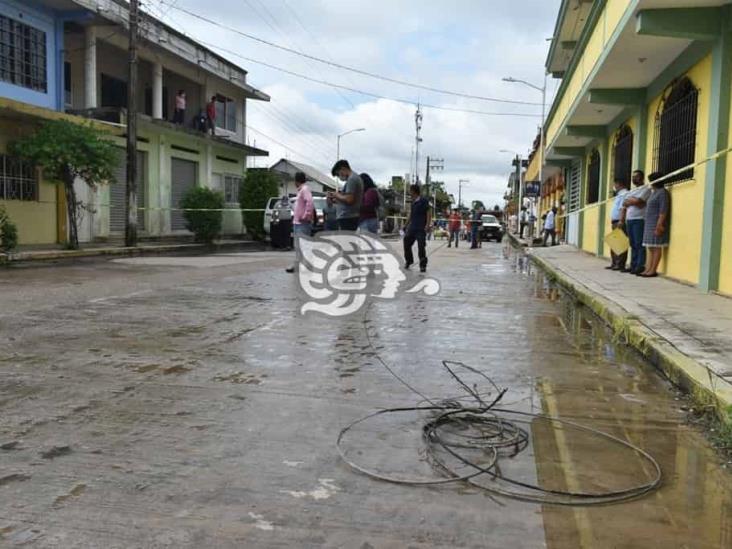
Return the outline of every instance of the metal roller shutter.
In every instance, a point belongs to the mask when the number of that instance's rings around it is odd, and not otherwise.
[[[126,178],[127,174],[126,163],[122,154],[123,159],[118,166],[115,172],[115,182],[110,187],[110,233],[124,233],[126,222]],[[137,199],[138,207],[145,207],[146,203],[146,153],[138,151],[138,174]],[[145,216],[143,210],[138,210],[137,218],[138,230],[145,230]]]
[[[171,208],[180,208],[180,204],[183,197],[189,189],[195,187],[197,178],[197,162],[190,161],[172,157],[171,166]],[[175,231],[186,229],[186,223],[182,212],[174,210],[171,213],[171,229]]]

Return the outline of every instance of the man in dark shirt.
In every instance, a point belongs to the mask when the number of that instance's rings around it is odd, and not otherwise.
[[[412,247],[415,241],[417,241],[418,247],[418,253],[421,272],[426,272],[427,263],[426,246],[426,232],[431,223],[431,214],[428,200],[421,196],[419,185],[410,185],[410,192],[412,203],[410,214],[403,242],[404,246],[405,264],[405,268],[409,268],[414,262]]]

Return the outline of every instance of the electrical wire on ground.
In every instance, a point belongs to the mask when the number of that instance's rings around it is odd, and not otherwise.
[[[660,465],[649,453],[627,441],[605,432],[568,420],[545,414],[498,408],[508,389],[498,387],[487,374],[462,362],[443,360],[442,366],[465,394],[440,400],[428,397],[409,383],[386,362],[375,347],[368,323],[369,304],[362,320],[368,344],[377,360],[393,377],[428,404],[382,409],[354,421],[343,428],[337,437],[336,446],[341,458],[353,469],[376,479],[393,483],[420,486],[462,482],[485,490],[492,494],[534,503],[570,506],[586,506],[619,503],[638,498],[660,487],[662,476]],[[500,466],[502,460],[514,458],[531,445],[531,436],[527,426],[537,421],[545,421],[567,431],[577,431],[609,442],[633,453],[651,466],[651,478],[633,485],[601,490],[565,490],[551,489],[513,478],[505,474]],[[436,471],[442,475],[429,478],[403,477],[370,469],[349,456],[346,446],[349,436],[358,425],[363,425],[378,417],[408,413],[426,414],[427,418],[421,426],[422,438],[426,455]],[[477,376],[490,387],[489,391],[481,390],[477,384],[470,385],[460,374],[461,370]],[[458,473],[455,463],[467,471]]]

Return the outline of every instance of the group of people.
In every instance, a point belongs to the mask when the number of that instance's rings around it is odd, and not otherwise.
[[[664,187],[664,182],[659,180],[662,174],[654,173],[649,176],[650,186],[645,184],[645,175],[643,171],[635,170],[631,179],[634,187],[631,191],[629,183],[621,178],[616,178],[614,182],[615,196],[611,213],[611,229],[621,229],[628,237],[631,255],[630,266],[627,267],[628,251],[618,254],[611,252],[611,265],[605,268],[610,270],[632,274],[642,277],[657,277],[663,249],[669,246],[670,218],[670,193]]]
[[[374,235],[378,233],[379,213],[383,206],[381,196],[372,178],[366,173],[359,174],[353,171],[347,160],[338,160],[330,172],[344,184],[340,189],[327,194],[324,212],[324,226],[327,231],[358,231]],[[426,244],[426,233],[431,224],[431,215],[428,201],[422,196],[419,185],[411,185],[412,206],[404,237],[405,268],[409,269],[414,262],[412,246],[417,241],[420,271],[425,273],[427,265]],[[306,182],[306,175],[299,171],[295,176],[295,183],[297,190],[293,214],[293,231],[297,249],[299,237],[312,235],[315,212],[312,194]],[[286,270],[292,273],[296,269],[292,266]]]
[[[200,131],[209,133],[215,135],[217,109],[216,106],[217,96],[213,95],[206,105],[205,111],[201,110],[194,121],[195,127]],[[175,99],[175,104],[172,122],[179,125],[185,125],[185,115],[187,107],[187,98],[185,90],[181,89],[177,92]]]
[[[454,208],[448,218],[448,247],[452,247],[453,243],[457,249],[461,238],[470,242],[470,248],[474,249],[482,247],[482,241],[480,233],[480,228],[482,224],[482,212],[479,210],[472,210],[470,214],[465,214],[461,216],[459,209]]]

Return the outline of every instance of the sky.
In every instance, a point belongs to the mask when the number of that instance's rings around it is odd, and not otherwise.
[[[502,82],[503,76],[521,79],[542,86],[545,60],[561,0],[316,0],[142,0],[143,8],[249,71],[246,82],[271,96],[271,102],[247,101],[247,138],[250,144],[269,151],[269,157],[252,160],[249,165],[268,166],[283,158],[304,162],[328,174],[336,158],[337,135],[356,128],[366,128],[341,138],[341,157],[348,159],[355,171],[369,173],[378,184],[387,184],[393,175],[414,174],[415,104],[492,113],[482,114],[423,108],[419,171],[424,181],[427,156],[444,160],[444,169],[433,174],[433,179],[445,182],[447,190],[457,198],[459,179],[468,179],[462,190],[463,203],[481,199],[487,207],[502,203],[514,152],[526,155],[541,122],[541,92],[519,84]],[[204,16],[225,26],[310,55],[394,79],[471,95],[535,104],[510,104],[452,96],[384,81],[319,63],[257,42],[225,28],[208,23],[180,9]],[[252,61],[262,62],[316,79],[382,96],[406,100],[407,104],[337,89],[290,75]],[[546,101],[550,102],[558,82],[549,76]]]

